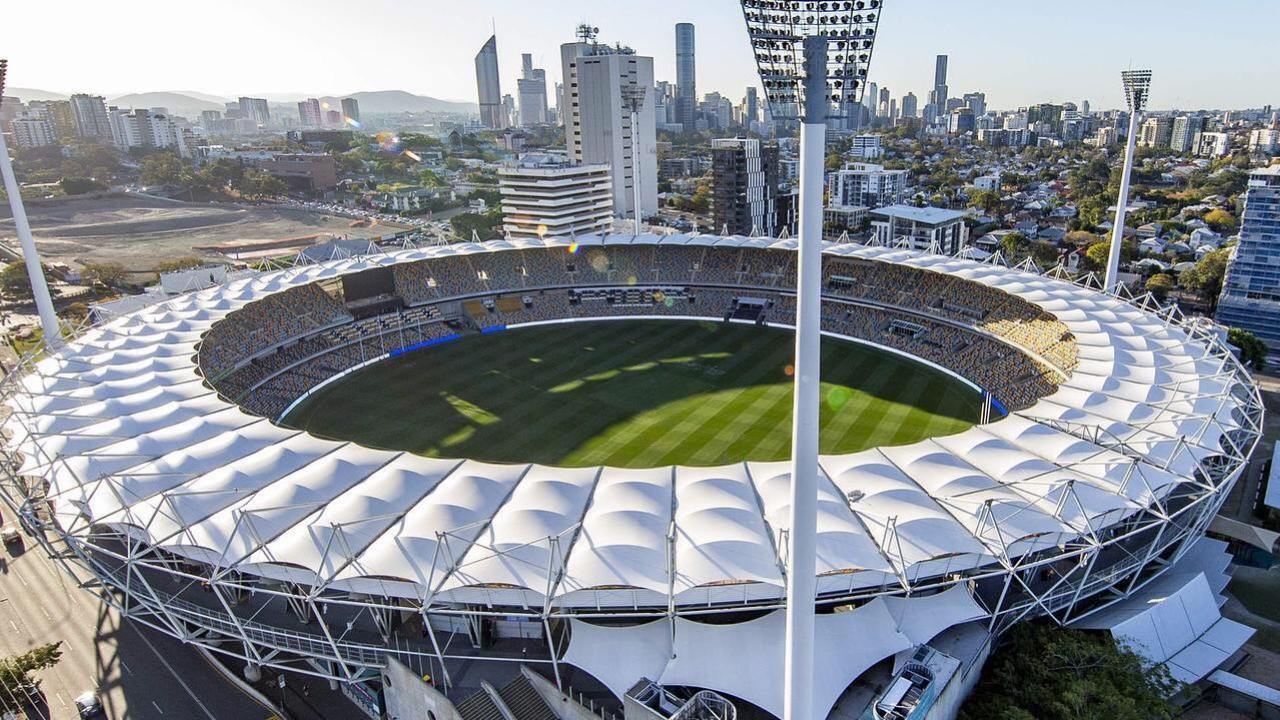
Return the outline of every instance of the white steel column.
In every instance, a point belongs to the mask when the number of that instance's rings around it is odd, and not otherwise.
[[[1140,110],[1136,108],[1131,108],[1126,148],[1112,236],[1105,277],[1105,289],[1111,292],[1119,283],[1118,274],[1130,188],[1131,176],[1136,148]]]
[[[21,246],[42,328],[45,341],[50,347],[58,347],[61,343],[60,327],[42,269],[20,194],[20,190],[12,167],[2,131],[0,133],[0,168],[14,221],[15,227]],[[3,87],[2,69],[0,69],[0,88]]]
[[[812,690],[813,686],[816,577],[816,501],[818,468],[822,219],[823,183],[827,105],[827,38],[816,34],[804,39],[805,95],[800,133],[801,153],[799,199],[799,231],[796,332],[791,472],[790,535],[788,543],[784,720],[813,720]]]
[[[632,104],[631,114],[632,156],[633,164],[633,189],[634,219],[635,223],[634,234],[638,236],[641,232],[642,213],[641,204],[641,184],[640,180],[641,164],[641,159],[639,151],[639,103]]]

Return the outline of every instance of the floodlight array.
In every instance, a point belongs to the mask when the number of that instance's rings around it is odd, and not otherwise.
[[[1148,99],[1152,75],[1152,70],[1131,70],[1121,72],[1127,105],[1131,112],[1138,113],[1144,111]]]
[[[804,96],[802,85],[804,78],[803,38],[814,35],[826,36],[829,42],[826,68],[828,101],[832,109],[830,116],[843,116],[842,109],[861,101],[877,31],[882,0],[860,0],[848,2],[789,1],[783,0],[742,0],[744,16],[763,87],[774,117],[796,117]]]

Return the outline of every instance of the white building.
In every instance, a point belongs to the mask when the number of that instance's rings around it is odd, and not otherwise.
[[[108,119],[114,144],[124,150],[137,147],[147,147],[175,150],[181,157],[188,158],[192,156],[183,134],[168,115],[154,113],[145,109],[137,109],[129,111],[113,107],[108,110]]]
[[[606,232],[611,228],[613,212],[613,184],[608,166],[604,164],[576,165],[565,155],[532,153],[524,156],[515,163],[499,170],[501,208],[504,214],[504,232],[508,238],[571,237],[584,234]]]
[[[842,169],[829,174],[828,185],[830,192],[830,207],[858,207],[877,208],[901,203],[905,195],[908,171],[904,170],[887,170],[881,165],[865,163],[849,163]]]
[[[933,207],[920,208],[904,205],[893,205],[871,211],[870,215],[874,244],[892,247],[904,246],[913,249],[940,254],[952,255],[966,246],[968,241],[968,229],[964,222],[965,212]]]
[[[852,145],[850,151],[850,155],[854,158],[860,160],[875,160],[883,156],[884,151],[881,136],[877,135],[857,135],[852,138]]]
[[[634,214],[636,171],[639,171],[639,199],[642,216],[652,216],[658,212],[656,139],[653,58],[635,55],[631,49],[590,42],[575,42],[561,45],[563,76],[565,80],[564,115],[569,160],[582,165],[606,164],[610,169],[613,185],[613,207],[615,215],[629,217]],[[638,113],[636,127],[632,128],[632,112],[625,97],[633,92],[644,98]]]
[[[1250,133],[1249,148],[1251,153],[1255,153],[1269,155],[1275,155],[1280,153],[1280,129],[1273,128],[1255,129]]]
[[[14,144],[19,148],[27,149],[48,146],[54,144],[56,139],[53,124],[48,117],[40,113],[22,112],[10,122],[9,126],[14,138]]]
[[[1002,187],[1001,180],[1001,175],[998,171],[994,173],[980,176],[974,179],[973,186],[979,190],[988,191],[993,191],[998,190]]]
[[[1199,132],[1195,137],[1193,150],[1195,155],[1202,157],[1224,157],[1230,153],[1230,136],[1223,132]]]

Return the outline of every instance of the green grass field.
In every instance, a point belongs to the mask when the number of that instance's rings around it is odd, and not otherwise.
[[[283,422],[319,435],[434,456],[574,466],[646,467],[673,464],[708,466],[746,460],[785,460],[790,454],[792,333],[786,331],[710,322],[619,321],[532,327],[479,336],[411,353],[365,369],[327,387],[292,412]],[[977,422],[981,397],[959,381],[919,364],[865,346],[827,339],[823,341],[821,447],[825,453],[843,453],[958,432]]]

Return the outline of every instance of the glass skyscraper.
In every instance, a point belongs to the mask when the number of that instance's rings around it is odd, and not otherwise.
[[[1255,170],[1250,175],[1240,233],[1239,245],[1228,268],[1217,312],[1217,320],[1222,324],[1250,331],[1267,344],[1272,358],[1280,354],[1280,163],[1267,168]]]

